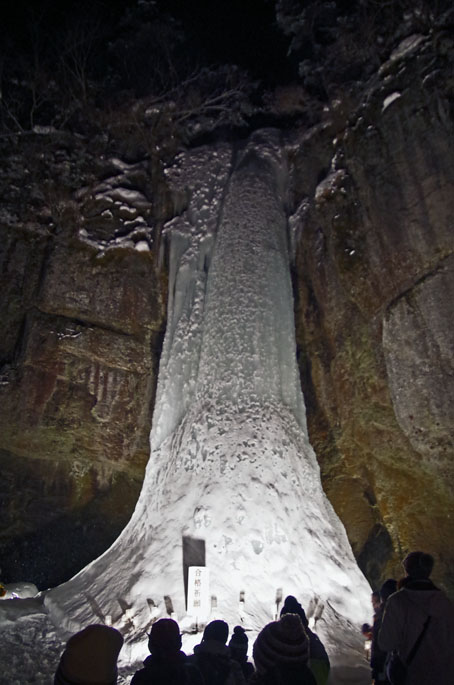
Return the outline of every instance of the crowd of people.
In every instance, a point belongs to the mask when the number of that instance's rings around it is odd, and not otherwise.
[[[130,685],[326,685],[330,672],[329,657],[319,637],[311,630],[304,609],[294,596],[287,596],[278,619],[267,624],[255,639],[252,652],[253,662],[248,660],[248,635],[242,626],[235,626],[229,641],[229,625],[221,619],[206,624],[201,641],[189,656],[183,652],[180,628],[173,618],[161,618],[152,625],[148,640],[149,654],[142,668],[133,675]],[[407,575],[398,582],[390,578],[373,597],[374,621],[372,626],[364,625],[362,630],[371,640],[370,661],[373,684],[414,685],[452,685],[454,681],[454,607],[446,595],[429,580],[434,558],[422,552],[412,552],[402,562]],[[124,639],[115,628],[97,624],[89,626],[69,639],[55,674],[54,685],[114,685],[117,681],[117,661]]]
[[[206,625],[201,642],[194,647],[193,654],[188,656],[181,650],[182,642],[179,624],[171,618],[161,618],[152,625],[148,641],[149,655],[144,662],[144,666],[133,675],[130,685],[326,685],[330,669],[330,662],[324,646],[318,637],[310,628],[304,609],[294,596],[288,596],[281,610],[279,619],[266,625],[257,636],[253,646],[253,663],[248,658],[249,641],[245,629],[239,625],[235,627],[229,641],[229,626],[224,620],[214,620]],[[54,680],[54,685],[69,685],[84,684],[115,685],[117,678],[117,660],[124,640],[119,631],[112,627],[97,624],[89,626],[69,639],[60,661]]]

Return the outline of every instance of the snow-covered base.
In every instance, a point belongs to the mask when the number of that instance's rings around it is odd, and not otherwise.
[[[186,633],[183,643],[190,645],[196,617],[186,615],[184,576],[183,541],[194,540],[210,573],[211,613],[196,620],[198,625],[217,617],[227,620],[231,628],[241,622],[250,633],[250,645],[258,631],[278,614],[279,603],[288,593],[296,596],[311,616],[333,662],[333,683],[365,683],[370,680],[359,626],[370,619],[370,588],[356,564],[344,529],[323,492],[317,461],[308,440],[304,406],[296,360],[285,204],[285,163],[274,131],[256,134],[232,162],[232,149],[203,149],[181,159],[174,180],[191,198],[188,208],[168,229],[171,238],[168,323],[161,362],[151,442],[151,454],[140,498],[129,524],[110,549],[66,583],[45,593],[40,615],[3,621],[15,634],[42,631],[42,644],[49,644],[49,670],[57,643],[92,622],[102,622],[120,629],[126,641],[119,660],[127,671],[146,655],[146,636],[154,619],[172,613]],[[58,632],[50,629],[49,616]]]
[[[312,601],[334,618],[326,623],[326,634],[335,643],[341,615],[358,627],[364,620],[364,609],[369,607],[370,590],[351,553],[346,534],[319,485],[319,475],[314,456],[292,414],[281,407],[251,407],[239,414],[236,407],[210,407],[203,404],[191,409],[175,435],[167,439],[152,458],[153,463],[164,465],[149,475],[133,519],[111,549],[70,581],[50,591],[43,600],[56,622],[73,632],[92,620],[106,621],[119,628],[132,642],[141,637],[156,616],[166,612],[164,597],[171,597],[174,611],[179,618],[185,616],[182,539],[189,537],[203,540],[211,579],[210,594],[216,596],[218,613],[232,624],[240,622],[240,593],[245,593],[241,613],[246,626],[257,630],[274,617],[277,593],[296,595],[307,608]],[[175,443],[185,448],[171,449]]]

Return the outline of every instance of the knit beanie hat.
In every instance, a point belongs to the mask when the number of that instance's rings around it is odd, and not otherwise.
[[[204,632],[202,640],[215,640],[225,645],[228,639],[229,629],[228,625],[225,621],[221,620],[215,620],[206,625]]]
[[[244,652],[244,654],[247,654],[248,648],[248,638],[245,631],[243,627],[238,625],[234,628],[232,636],[229,643],[229,647],[233,650],[237,652]]]
[[[179,651],[182,644],[180,630],[177,622],[169,618],[162,618],[155,622],[152,626],[149,638],[148,644],[150,652],[159,651]]]
[[[276,663],[306,663],[309,657],[309,644],[307,636],[299,616],[295,614],[284,614],[279,621],[275,621],[264,627],[257,637],[253,649],[253,656],[257,671],[262,673],[267,671]]]
[[[55,677],[55,683],[102,685],[110,685],[117,682],[117,659],[123,643],[123,638],[119,631],[114,628],[99,624],[88,625],[84,630],[77,633],[70,638],[62,655]]]
[[[417,579],[428,579],[432,571],[434,563],[433,557],[429,554],[420,551],[416,551],[408,554],[403,561],[403,566],[408,576]]]

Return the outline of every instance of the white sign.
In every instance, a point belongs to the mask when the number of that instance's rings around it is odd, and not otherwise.
[[[188,569],[188,589],[187,612],[190,616],[194,616],[198,619],[208,617],[210,610],[209,579],[209,571],[207,567],[199,566],[190,566]]]

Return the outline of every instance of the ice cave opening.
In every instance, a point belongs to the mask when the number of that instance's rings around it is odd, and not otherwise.
[[[195,629],[213,618],[224,618],[232,628],[239,622],[253,634],[276,616],[285,595],[293,594],[302,602],[324,642],[338,676],[330,682],[367,682],[368,668],[362,661],[363,643],[359,626],[370,617],[370,587],[357,565],[343,526],[323,492],[317,460],[308,438],[303,397],[297,368],[287,211],[288,174],[285,154],[276,131],[258,131],[239,149],[225,143],[182,153],[168,172],[171,183],[189,197],[187,208],[165,227],[169,248],[169,289],[168,322],[160,366],[149,461],[142,491],[129,524],[111,547],[69,581],[42,594],[44,611],[63,636],[98,621],[115,626],[124,634],[123,662],[145,657],[147,633],[156,617],[173,615],[191,641]]]

